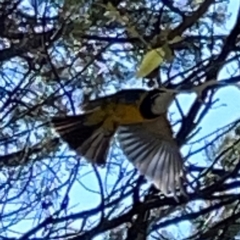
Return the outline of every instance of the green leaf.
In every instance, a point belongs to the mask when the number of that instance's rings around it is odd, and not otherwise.
[[[165,54],[165,50],[164,52],[163,48],[156,48],[158,49],[149,50],[151,51],[147,52],[143,59],[141,64],[137,73],[137,77],[144,77],[148,75],[149,74],[161,64],[164,60]]]

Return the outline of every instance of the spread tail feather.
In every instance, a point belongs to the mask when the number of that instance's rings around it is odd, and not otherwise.
[[[183,161],[179,149],[176,144],[165,139],[164,141],[163,137],[156,133],[150,132],[146,129],[140,124],[132,124],[134,125],[120,126],[118,132],[118,139],[121,147],[123,151],[126,156],[135,166],[139,170],[142,175],[144,175],[153,182],[154,185],[166,195],[172,193],[177,200],[176,193],[177,188],[180,188],[181,193],[185,194],[182,184],[182,179],[184,176],[183,165]]]
[[[52,118],[52,123],[56,131],[66,143],[68,143],[69,147],[74,150],[80,155],[84,157],[89,161],[93,163],[99,164],[103,164],[105,163],[111,139],[111,135],[106,135],[103,128],[101,128],[101,124],[91,125],[85,125],[86,117],[88,115],[75,115],[77,116],[72,116],[56,117]]]

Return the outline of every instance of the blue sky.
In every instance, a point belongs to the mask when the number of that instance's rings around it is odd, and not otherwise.
[[[208,114],[201,123],[202,130],[200,131],[195,140],[212,132],[239,118],[240,118],[240,96],[239,91],[236,87],[230,86],[220,90],[215,95],[215,99],[219,98],[220,100],[212,110]],[[75,206],[76,207],[68,212],[76,212],[93,208],[99,204],[101,199],[99,195],[94,193],[91,193],[76,182],[72,188],[70,196],[70,207]],[[98,190],[98,182],[93,174],[89,175],[88,172],[92,170],[92,166],[86,166],[81,171],[81,182],[91,189]],[[237,9],[236,4],[240,4],[235,0],[231,0],[229,6],[229,11],[233,14],[226,24],[226,29],[216,29],[217,33],[227,34],[233,26],[236,16],[236,11]],[[186,113],[195,97],[195,94],[182,94],[178,97],[182,107],[183,105]],[[232,64],[227,68],[223,69],[219,75],[219,79],[229,78],[230,72],[233,72],[234,64]],[[23,222],[17,225],[15,229],[21,231],[25,232],[32,227],[29,223],[33,221],[29,219],[28,223],[23,221]],[[203,165],[207,164],[203,160],[203,153],[199,153],[191,158],[191,162],[196,163],[199,165]],[[134,168],[126,161],[123,162],[129,172]],[[183,155],[186,155],[189,149],[189,145],[182,148]],[[193,146],[193,150],[202,146],[205,142],[202,142]],[[99,169],[100,174],[105,177],[106,173],[106,169]],[[110,183],[114,181],[115,177],[111,174],[108,181]],[[187,228],[188,224],[186,222],[181,225],[182,230]],[[176,112],[176,107],[174,105],[170,108],[170,112]],[[133,87],[132,83],[123,87]],[[173,116],[177,119],[180,115],[176,114]],[[177,227],[172,227],[171,231],[173,228],[177,231]],[[135,83],[139,88],[139,82]],[[239,70],[235,74],[239,74]],[[123,156],[118,157],[122,159]],[[130,176],[125,179],[126,181]],[[122,161],[119,158],[118,161]]]

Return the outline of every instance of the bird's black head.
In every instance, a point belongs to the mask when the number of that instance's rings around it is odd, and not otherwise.
[[[141,104],[140,102],[139,110],[143,118],[148,119],[153,119],[161,115],[162,114],[167,112],[168,108],[172,102],[174,98],[175,93],[174,95],[172,92],[170,92],[158,89],[155,89],[148,92],[147,93],[142,100]]]

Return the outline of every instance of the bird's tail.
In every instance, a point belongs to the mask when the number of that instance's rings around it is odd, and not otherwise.
[[[106,133],[102,127],[102,122],[94,125],[85,125],[86,119],[88,115],[84,115],[68,116],[60,117],[56,117],[52,118],[52,124],[56,131],[65,142],[68,143],[69,147],[74,150],[80,155],[84,157],[89,161],[100,165],[105,163],[112,135]]]

